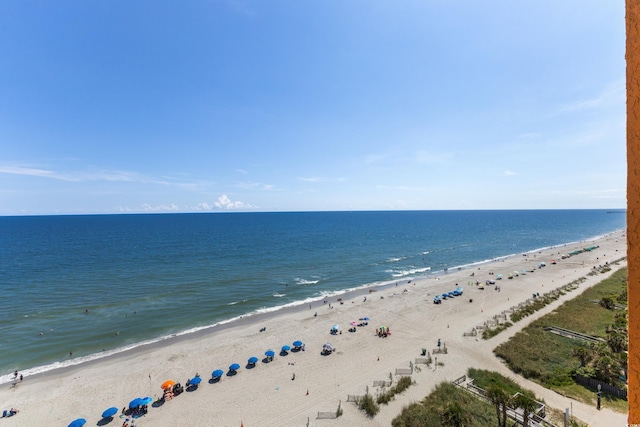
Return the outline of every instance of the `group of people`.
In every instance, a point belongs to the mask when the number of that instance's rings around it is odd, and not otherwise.
[[[389,327],[384,326],[380,326],[382,327],[376,329],[376,333],[378,337],[386,337],[390,335],[391,335],[391,333]]]

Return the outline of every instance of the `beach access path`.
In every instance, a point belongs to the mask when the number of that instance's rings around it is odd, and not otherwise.
[[[204,380],[197,390],[184,393],[158,407],[151,406],[148,413],[136,421],[136,426],[273,426],[388,426],[408,403],[422,400],[440,382],[453,380],[465,374],[469,367],[494,370],[513,378],[557,409],[573,408],[573,415],[593,426],[626,426],[626,415],[572,401],[510,372],[493,354],[493,349],[532,321],[605,278],[607,274],[587,275],[593,268],[626,257],[626,240],[623,231],[604,236],[597,241],[556,247],[525,255],[521,254],[444,274],[416,279],[369,293],[356,293],[313,303],[311,307],[282,311],[255,321],[246,319],[235,326],[171,340],[86,364],[25,378],[23,382],[13,387],[9,384],[0,385],[0,402],[7,407],[17,407],[21,412],[13,417],[1,420],[2,426],[66,426],[74,419],[83,417],[89,426],[99,424],[102,411],[111,406],[122,407],[136,397],[150,396],[155,399],[161,396],[160,384],[169,379],[183,383],[198,372]],[[445,365],[430,369],[423,364],[411,375],[416,384],[387,404],[373,420],[366,417],[346,396],[377,392],[372,382],[396,378],[396,369],[407,369],[424,348],[433,351],[439,338],[447,347],[449,353],[432,355]],[[582,277],[588,279],[575,290],[489,340],[462,334],[539,293],[543,294]],[[222,377],[221,381],[211,384],[207,382],[213,369],[227,369],[231,363],[239,363],[241,368],[236,375]],[[245,369],[247,359],[253,355],[262,359],[267,348],[275,350],[277,354],[271,363],[258,362],[254,369]],[[454,290],[458,286],[464,287],[464,295],[433,305],[434,295]],[[296,340],[305,342],[305,350],[279,356],[280,347]],[[495,274],[503,274],[499,292],[489,285],[482,291],[473,282],[495,278]],[[562,260],[559,255],[590,245],[599,245],[597,249]],[[369,316],[369,324],[353,333],[347,331],[350,322]],[[343,412],[338,419],[318,419],[318,413],[336,411],[339,404]],[[383,324],[391,329],[391,335],[385,338],[376,337],[375,330]],[[322,345],[329,341],[337,350],[329,356],[321,356]],[[535,271],[507,280],[508,273],[523,269]],[[342,325],[342,334],[332,335],[330,330],[333,324]],[[120,426],[124,420],[117,416],[109,425]],[[539,262],[547,262],[547,267],[538,268]],[[613,267],[614,271],[623,266],[623,262]]]

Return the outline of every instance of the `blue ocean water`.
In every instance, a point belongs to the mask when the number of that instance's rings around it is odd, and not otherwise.
[[[8,380],[12,371],[38,372],[102,356],[167,336],[191,331],[245,315],[299,304],[359,287],[388,283],[436,273],[442,270],[555,245],[584,240],[625,228],[627,215],[600,210],[531,210],[523,211],[436,211],[186,214],[9,217],[0,217],[0,336],[0,382]]]

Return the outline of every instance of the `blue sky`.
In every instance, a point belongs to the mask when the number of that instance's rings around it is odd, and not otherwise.
[[[327,1],[210,0],[206,1],[46,1],[12,0],[0,2],[0,215],[150,212],[606,208],[626,207],[624,2],[571,0],[475,1],[379,1],[375,0]]]

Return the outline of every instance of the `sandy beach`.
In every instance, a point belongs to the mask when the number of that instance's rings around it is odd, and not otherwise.
[[[493,355],[492,350],[528,323],[607,277],[611,273],[586,276],[594,267],[626,257],[626,238],[624,232],[616,232],[596,241],[557,247],[525,255],[519,254],[468,268],[414,280],[371,292],[361,292],[336,298],[268,316],[249,318],[220,330],[208,331],[158,343],[98,361],[30,377],[16,384],[0,384],[0,411],[14,407],[20,411],[16,416],[0,419],[1,426],[66,426],[75,418],[85,418],[88,426],[98,425],[121,426],[126,418],[119,413],[133,398],[149,396],[155,400],[162,396],[161,384],[167,379],[182,383],[199,372],[203,381],[196,390],[183,393],[159,406],[150,405],[147,414],[135,420],[136,426],[292,426],[388,426],[404,405],[423,399],[438,382],[453,380],[465,374],[468,367],[492,369],[508,375],[546,399],[547,404],[563,410],[570,405],[570,400],[515,376]],[[374,381],[395,378],[396,369],[405,368],[420,355],[422,347],[433,351],[439,338],[447,346],[448,352],[437,357],[445,365],[436,368],[423,366],[412,374],[415,384],[388,405],[383,405],[375,418],[369,419],[347,400],[347,395],[363,395],[367,388],[375,395]],[[517,323],[506,331],[487,341],[462,334],[538,293],[543,294],[582,277],[588,278],[578,288],[536,314]],[[593,426],[625,426],[626,415],[613,413],[605,408],[600,412],[581,403],[572,402],[573,414]],[[242,365],[235,376],[224,375],[219,382],[209,383],[213,369],[227,370],[233,362]],[[433,305],[434,295],[455,290],[456,284],[464,288],[464,295]],[[281,347],[296,340],[305,342],[305,350],[279,355]],[[505,277],[498,282],[500,292],[487,285],[483,291],[471,282],[495,279],[498,273]],[[102,423],[100,413],[112,405],[120,409],[110,424]],[[564,259],[560,255],[591,245],[599,245],[597,249]],[[336,419],[318,419],[318,412],[335,412],[340,404],[344,414]],[[369,317],[368,325],[349,333],[350,322]],[[381,339],[374,332],[382,325],[389,326],[392,335]],[[330,342],[337,350],[331,355],[321,356],[322,345]],[[277,354],[271,363],[263,363],[264,351],[273,349]],[[508,273],[522,269],[535,271],[507,280]],[[252,370],[245,367],[251,355],[261,359]],[[334,324],[340,324],[342,333],[331,335],[330,330]],[[546,262],[546,267],[538,268],[539,262]],[[627,264],[621,262],[612,272]]]

